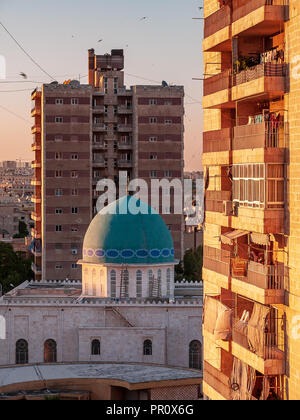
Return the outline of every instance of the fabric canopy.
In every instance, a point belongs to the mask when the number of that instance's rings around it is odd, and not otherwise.
[[[255,233],[251,233],[250,237],[251,241],[252,242],[256,244],[263,245],[269,245],[270,242],[269,235],[265,234]]]
[[[221,235],[221,241],[223,244],[232,245],[234,240],[246,235],[250,234],[249,233],[248,231],[239,230],[235,230],[235,231],[224,233],[226,234]]]

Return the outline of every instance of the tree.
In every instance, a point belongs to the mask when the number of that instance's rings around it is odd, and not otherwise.
[[[196,251],[192,249],[186,251],[183,261],[181,261],[179,265],[175,267],[176,279],[177,281],[181,281],[185,279],[191,282],[198,282],[202,280],[203,255],[203,247],[199,246]]]
[[[0,242],[0,282],[2,286],[3,293],[7,293],[11,288],[12,283],[15,287],[27,280],[31,280],[34,276],[34,275],[31,269],[32,258],[26,258],[19,252],[14,252],[13,247],[9,244]]]
[[[14,238],[25,238],[29,235],[29,231],[28,231],[26,223],[22,221],[19,221],[19,233],[15,235],[14,234]]]

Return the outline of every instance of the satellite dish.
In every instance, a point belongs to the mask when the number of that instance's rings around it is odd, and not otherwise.
[[[168,87],[168,83],[166,81],[162,81],[162,86],[164,87]]]

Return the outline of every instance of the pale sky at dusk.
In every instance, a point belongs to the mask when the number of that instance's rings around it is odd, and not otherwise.
[[[202,82],[192,81],[192,77],[202,77],[202,50],[203,21],[191,19],[202,16],[198,8],[203,2],[199,0],[114,0],[113,2],[105,0],[0,0],[0,20],[34,59],[51,75],[61,83],[66,79],[87,75],[87,50],[94,47],[97,54],[104,54],[115,48],[123,48],[125,53],[125,83],[127,87],[137,84],[153,84],[143,78],[159,82],[165,80],[170,83],[184,85],[186,90],[185,151],[186,170],[201,170],[202,116],[201,102],[202,92]],[[34,65],[18,47],[4,30],[0,26],[0,54],[6,58],[7,68],[7,80],[0,80],[0,161],[17,159],[32,160],[33,155],[29,149],[33,139],[29,129],[33,123],[30,116],[31,105],[30,94],[33,89],[43,83],[52,81]],[[19,72],[25,72],[32,83],[23,83]],[[20,116],[20,119],[1,108],[4,107]],[[87,76],[80,81],[87,84]],[[150,18],[144,21],[139,20],[145,16]],[[128,74],[140,76],[140,80]],[[9,81],[18,81],[21,83],[6,83]],[[100,43],[96,42],[100,39],[104,40]]]

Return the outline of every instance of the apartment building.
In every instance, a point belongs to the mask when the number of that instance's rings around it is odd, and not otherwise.
[[[76,263],[82,252],[83,237],[92,218],[97,212],[96,203],[102,191],[97,191],[97,183],[102,179],[114,180],[118,188],[120,171],[127,172],[128,181],[138,177],[150,183],[151,179],[172,178],[183,179],[184,97],[184,88],[179,86],[134,86],[127,90],[124,84],[124,57],[123,50],[112,50],[111,54],[97,55],[92,48],[88,54],[88,85],[83,85],[75,81],[43,85],[41,90],[34,91],[32,95],[33,104],[32,115],[35,119],[35,125],[31,128],[35,139],[31,149],[35,152],[35,160],[32,165],[36,172],[32,182],[35,187],[35,211],[33,215],[35,226],[33,234],[35,241],[34,250],[35,258],[34,269],[37,280],[62,280],[67,279],[81,280],[81,273]],[[176,258],[181,259],[183,252],[183,216],[172,214],[174,208],[170,207],[170,214],[163,216],[174,238]],[[160,205],[160,212],[165,211]]]
[[[299,119],[298,111],[300,80],[298,71],[300,59],[300,1],[274,0],[204,0],[204,106],[203,164],[205,169],[205,201],[204,264],[203,272],[205,303],[205,314],[203,327],[204,343],[204,393],[206,398],[222,400],[239,399],[255,400],[300,399],[300,309],[299,256],[300,243],[299,226]]]

